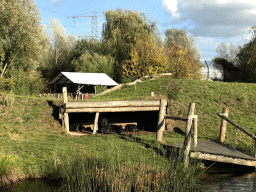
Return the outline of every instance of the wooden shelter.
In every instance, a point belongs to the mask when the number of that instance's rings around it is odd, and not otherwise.
[[[99,114],[103,112],[127,112],[148,111],[159,111],[158,120],[158,124],[156,128],[157,134],[157,138],[162,138],[162,135],[165,128],[165,119],[164,119],[166,112],[167,101],[164,99],[153,101],[142,101],[144,100],[136,101],[99,101],[77,102],[67,102],[67,88],[63,87],[64,104],[60,108],[59,115],[60,113],[60,119],[62,119],[62,124],[68,134],[69,130],[69,113],[87,113],[85,112],[95,113],[94,125],[93,130],[94,135],[98,129],[98,124]]]
[[[54,86],[54,92],[58,92],[58,89],[60,89],[64,86],[66,87],[68,86],[70,91],[72,87],[74,89],[76,90],[72,92],[76,92],[79,94],[81,89],[87,90],[83,92],[90,92],[93,88],[95,93],[96,95],[96,85],[109,86],[114,86],[119,85],[107,75],[104,73],[90,73],[70,72],[62,72],[54,78],[51,82]],[[89,85],[85,88],[84,85]],[[92,88],[89,86],[95,86]]]

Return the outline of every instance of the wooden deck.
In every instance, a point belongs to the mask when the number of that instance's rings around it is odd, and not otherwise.
[[[197,145],[197,147],[193,147],[193,145],[191,145],[190,158],[195,158],[205,160],[215,161],[219,162],[236,164],[238,165],[251,166],[256,167],[256,159],[241,152],[237,150],[226,144],[222,143],[218,140],[209,140],[205,141],[199,141]],[[168,148],[167,149],[168,153],[170,153],[175,150],[182,150],[183,146],[183,143],[171,143],[169,144],[164,144],[164,147]]]

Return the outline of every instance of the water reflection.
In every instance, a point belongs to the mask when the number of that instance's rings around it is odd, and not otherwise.
[[[62,187],[61,181],[44,180],[38,179],[36,180],[24,180],[17,183],[12,184],[4,187],[0,187],[0,191],[7,192],[54,192],[61,191],[61,187]]]
[[[255,168],[253,167],[239,166],[237,165],[227,164],[221,163],[223,164],[218,164],[207,171],[207,172],[202,180],[202,183],[203,181],[205,187],[205,191],[214,192],[222,192],[245,191],[252,192],[256,191],[256,179]]]
[[[252,192],[256,191],[256,174],[254,173],[250,174],[247,174],[242,176],[236,177],[231,177],[219,180],[215,180],[208,183],[206,183],[206,190],[210,192],[222,192],[245,191]]]

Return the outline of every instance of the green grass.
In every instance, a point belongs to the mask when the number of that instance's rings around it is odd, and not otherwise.
[[[85,174],[75,180],[72,176],[74,169],[74,164],[83,159],[94,167],[98,165],[104,166],[99,175],[90,176],[91,180],[84,184],[89,186],[91,182],[97,182],[100,177],[103,185],[109,189],[114,189],[115,183],[127,175],[132,182],[128,186],[150,187],[148,189],[159,189],[166,184],[186,190],[185,183],[192,182],[191,185],[196,185],[197,181],[191,181],[194,175],[198,175],[199,166],[190,166],[187,176],[183,177],[185,173],[177,168],[183,164],[168,160],[165,156],[165,151],[160,143],[156,141],[156,134],[129,136],[112,135],[102,136],[98,135],[81,137],[72,137],[64,132],[58,119],[58,106],[63,101],[43,98],[19,96],[2,93],[8,103],[1,101],[0,106],[0,172],[2,180],[6,179],[14,181],[25,178],[38,178],[47,177],[52,179],[62,177],[73,186],[80,179],[85,177]],[[237,123],[252,133],[256,132],[255,124],[256,102],[256,84],[214,82],[162,78],[155,80],[147,80],[134,86],[126,86],[116,91],[100,96],[89,99],[88,101],[99,101],[141,99],[150,99],[168,98],[168,114],[186,117],[189,103],[196,103],[195,113],[198,117],[198,140],[217,139],[221,120],[215,113],[222,112],[222,108],[228,108],[230,118]],[[229,124],[227,130],[227,137],[225,142],[249,154],[253,155],[253,140]],[[164,134],[163,142],[183,142],[185,137],[171,130],[175,127],[184,132],[185,123],[180,121],[170,121],[170,130]],[[151,175],[154,183],[158,177],[168,176],[169,179],[165,178],[161,186],[150,186],[139,179],[142,173]],[[119,176],[116,178],[111,176],[111,182],[101,179],[106,173]],[[156,98],[150,98],[150,92],[155,92]],[[78,171],[84,171],[81,166]],[[169,181],[175,181],[172,185]],[[162,174],[164,172],[172,175]],[[124,188],[129,187],[124,184]]]

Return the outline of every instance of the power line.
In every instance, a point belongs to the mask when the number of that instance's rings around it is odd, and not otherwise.
[[[91,17],[91,36],[87,36],[92,38],[95,37],[97,38],[98,37],[97,24],[97,18],[99,17],[103,17],[99,15],[96,14],[98,13],[94,11],[93,13],[92,11],[92,15],[86,16],[84,15],[70,16],[66,18],[73,18],[74,22],[74,28],[75,26],[75,18],[80,18]],[[86,14],[88,14],[87,12]]]

